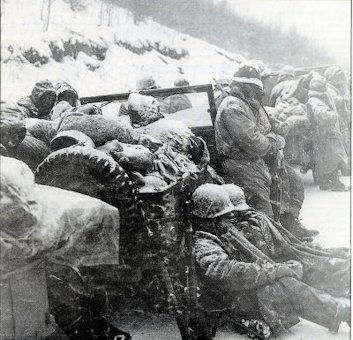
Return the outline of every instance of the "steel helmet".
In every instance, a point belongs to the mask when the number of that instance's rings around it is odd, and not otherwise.
[[[246,202],[245,196],[243,191],[241,188],[234,184],[224,184],[222,186],[229,196],[231,202],[234,206],[235,207],[235,211],[244,211],[250,209],[250,208]]]
[[[188,80],[186,78],[182,77],[180,78],[179,78],[174,81],[174,85],[175,87],[188,86],[190,85]]]
[[[136,84],[136,88],[139,92],[139,90],[143,90],[156,89],[157,87],[157,85],[155,79],[151,76],[146,76],[148,77],[144,77],[138,80]]]
[[[294,67],[293,67],[289,65],[286,65],[280,69],[278,76],[278,80],[282,80],[287,78],[294,79],[295,77],[295,71]]]
[[[234,207],[226,191],[220,185],[212,184],[207,183],[200,186],[196,189],[191,198],[191,213],[196,216],[200,218],[215,218],[223,215],[230,212],[234,211]]]

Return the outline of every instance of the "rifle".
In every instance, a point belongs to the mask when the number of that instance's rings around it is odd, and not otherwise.
[[[183,340],[189,340],[189,331],[187,323],[183,313],[180,307],[176,296],[174,290],[171,278],[164,262],[160,255],[158,253],[157,258],[157,269],[159,273],[161,278],[165,285],[167,291],[168,297],[167,299],[169,308],[174,314],[181,336]],[[151,239],[153,235],[149,224],[149,220],[144,212],[142,200],[141,202],[140,200],[139,205],[142,222],[144,224],[148,238],[150,237],[151,247],[156,248]]]
[[[223,96],[227,97],[228,95],[224,90],[220,83],[214,78],[213,79],[214,81],[218,87],[221,92]]]
[[[195,251],[193,241],[193,231],[192,224],[190,220],[190,193],[187,185],[183,185],[181,189],[187,198],[184,209],[185,215],[185,244],[187,261],[186,270],[187,279],[188,309],[187,323],[188,323],[188,339],[207,340],[211,340],[212,338],[210,330],[206,320],[204,310],[198,301],[197,293],[198,289],[195,258]]]
[[[277,222],[281,221],[280,220],[280,216],[282,200],[283,186],[283,180],[282,180],[285,169],[284,162],[284,158],[283,151],[279,150],[276,157],[274,167],[274,175],[272,179],[274,188],[274,206],[273,204],[274,220]]]

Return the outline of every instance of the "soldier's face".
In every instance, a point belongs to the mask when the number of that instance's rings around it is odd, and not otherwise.
[[[7,129],[0,129],[1,138],[0,140],[2,145],[7,149],[7,148],[12,149],[17,147],[22,141],[25,137],[26,133],[26,128],[21,128],[20,130],[11,127]]]
[[[54,93],[45,93],[40,99],[41,108],[42,108],[44,112],[49,113],[53,107],[55,103],[56,99],[56,94]]]
[[[72,107],[77,106],[75,105],[76,103],[76,97],[70,94],[66,94],[68,95],[63,95],[61,99],[59,100],[61,101],[65,101],[69,103]]]

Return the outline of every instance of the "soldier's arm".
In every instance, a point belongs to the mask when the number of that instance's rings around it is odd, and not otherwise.
[[[268,138],[260,132],[258,128],[254,122],[250,118],[245,111],[241,109],[238,105],[232,104],[223,112],[221,118],[223,121],[224,125],[232,139],[235,145],[237,145],[242,149],[248,153],[257,157],[263,157],[273,149],[273,144],[272,140]]]
[[[312,104],[313,113],[316,120],[324,122],[333,122],[337,121],[338,117],[337,113],[334,111],[329,110],[328,106],[322,102],[321,101],[317,101],[313,106]]]
[[[215,284],[225,291],[238,291],[257,288],[256,287],[272,282],[276,277],[276,273],[274,267],[269,265],[268,268],[264,268],[258,264],[252,263],[241,262],[235,259],[230,258],[224,249],[214,241],[206,239],[198,239],[195,244],[195,250],[196,260],[204,275]]]

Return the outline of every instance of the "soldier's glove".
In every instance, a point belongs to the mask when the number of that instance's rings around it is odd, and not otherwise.
[[[139,144],[146,147],[147,148],[153,153],[157,151],[163,144],[160,140],[152,136],[144,134],[142,134],[139,136],[138,143]]]
[[[285,144],[285,139],[281,136],[271,132],[266,136],[272,143],[274,151],[282,150],[284,148]]]
[[[206,146],[205,142],[200,138],[195,136],[190,136],[188,142],[189,140],[189,150],[188,150],[192,160],[193,160],[195,164],[199,164],[203,159],[204,154],[204,150]]]
[[[242,324],[248,329],[248,337],[252,339],[270,339],[272,334],[270,328],[264,321],[251,319],[252,320],[242,320]]]
[[[303,265],[299,262],[294,260],[290,260],[285,262],[286,265],[297,274],[298,278],[302,278],[303,276]]]
[[[76,107],[74,111],[85,115],[102,115],[102,110],[98,105],[90,103]]]
[[[301,275],[299,275],[300,273],[300,269],[294,265],[288,265],[285,263],[279,263],[281,264],[277,264],[275,268],[275,278],[278,279],[282,278],[283,277],[293,277],[297,279],[301,279],[302,277],[302,268],[301,271]],[[298,270],[298,274],[297,272]]]

